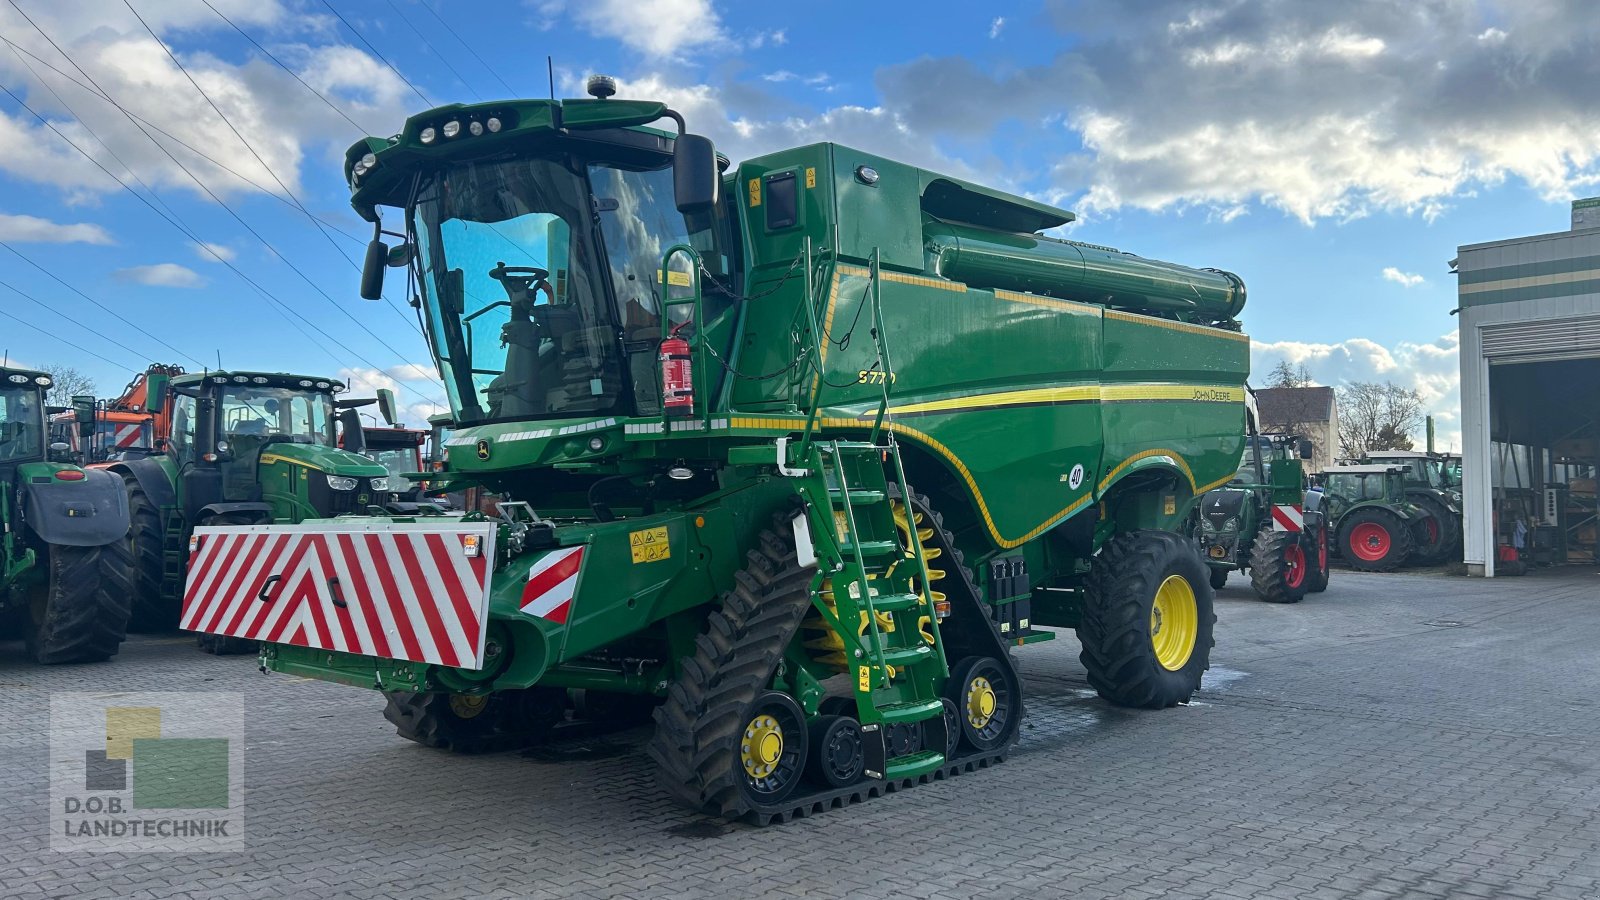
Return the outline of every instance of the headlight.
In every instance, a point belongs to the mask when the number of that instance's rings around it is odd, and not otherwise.
[[[389,478],[385,477],[370,478],[370,487],[372,491],[379,492],[384,492],[390,490],[389,485]]]
[[[500,120],[496,117],[490,117],[486,123],[488,131],[492,133],[497,133],[501,130],[502,124]]]
[[[450,139],[455,137],[460,133],[461,127],[460,121],[453,120],[444,124],[442,128],[442,132],[445,138]]]
[[[472,136],[481,136],[484,131],[484,127],[482,123],[477,121],[470,122],[468,127],[469,131]]]
[[[435,127],[430,126],[423,128],[419,135],[420,142],[425,145],[432,144],[436,140],[437,134]]]
[[[353,477],[336,476],[328,475],[327,481],[331,489],[339,491],[350,491],[355,490],[358,485],[358,479]]]

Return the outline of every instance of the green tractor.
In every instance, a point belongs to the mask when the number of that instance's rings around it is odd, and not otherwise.
[[[354,408],[374,401],[335,401],[344,385],[331,379],[280,373],[228,372],[148,375],[145,408],[152,415],[170,414],[170,434],[161,435],[161,454],[115,462],[107,467],[124,482],[131,523],[134,580],[133,607],[137,627],[160,630],[180,624],[191,537],[196,527],[233,527],[292,522],[384,508],[403,487],[391,485],[385,467],[359,454],[362,430]],[[212,653],[253,652],[256,644],[198,634],[199,647]],[[340,449],[338,437],[341,423],[352,449]]]
[[[1427,514],[1407,500],[1405,467],[1369,464],[1329,466],[1322,473],[1323,504],[1336,537],[1335,548],[1346,563],[1359,570],[1379,572],[1392,571],[1406,562],[1425,526]]]
[[[1189,701],[1209,664],[1214,613],[1206,566],[1184,530],[1201,495],[1235,477],[1250,344],[1238,327],[1245,286],[1234,274],[1164,263],[1039,233],[1073,221],[1071,212],[833,143],[810,144],[731,165],[662,102],[617,100],[610,79],[595,78],[588,99],[448,105],[413,116],[396,135],[356,143],[344,164],[356,210],[374,226],[361,293],[377,296],[386,266],[410,268],[454,424],[438,489],[485,491],[487,515],[338,519],[269,526],[241,536],[199,527],[187,586],[203,631],[262,641],[264,669],[380,691],[400,737],[464,752],[533,743],[586,719],[621,724],[654,709],[649,752],[665,792],[691,808],[765,823],[807,814],[1000,761],[1017,739],[1025,700],[1011,651],[1075,628],[1089,682],[1114,704],[1157,709]]]
[[[1384,451],[1370,451],[1363,457],[1363,463],[1403,467],[1405,471],[1405,498],[1423,512],[1424,518],[1414,540],[1413,560],[1421,565],[1437,565],[1462,558],[1462,499],[1459,480],[1459,467],[1453,467],[1449,458],[1437,454],[1418,451],[1388,450]]]
[[[96,662],[115,656],[124,637],[130,613],[128,506],[119,481],[108,473],[58,460],[71,452],[67,442],[48,443],[45,397],[53,382],[47,373],[0,367],[0,585],[0,630],[22,636],[31,659],[40,664]],[[97,425],[93,398],[74,398],[75,425],[81,438],[88,441]]]
[[[1321,509],[1322,493],[1307,490],[1301,460],[1312,458],[1312,444],[1294,437],[1257,434],[1253,405],[1247,411],[1247,443],[1238,471],[1229,484],[1206,493],[1196,513],[1193,531],[1209,568],[1212,588],[1223,588],[1231,571],[1250,571],[1251,586],[1262,600],[1280,603],[1298,603],[1307,593],[1324,591],[1329,583],[1327,522]]]

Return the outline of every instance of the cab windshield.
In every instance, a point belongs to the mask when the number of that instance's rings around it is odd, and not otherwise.
[[[298,391],[284,387],[230,385],[221,390],[218,406],[221,433],[232,440],[275,437],[290,443],[315,444],[330,447],[336,446],[332,397],[325,393]]]
[[[43,409],[38,390],[31,388],[0,388],[0,462],[37,458],[43,455],[45,446]]]
[[[369,448],[364,455],[386,468],[390,475],[402,475],[420,471],[417,459],[417,452],[415,448],[376,449]]]
[[[673,202],[671,164],[657,154],[650,165],[530,158],[459,164],[421,179],[409,223],[417,247],[416,262],[431,339],[458,423],[653,411],[659,395],[655,377],[655,351],[661,336],[663,294],[673,300],[691,285],[688,259],[679,255],[663,292],[660,271],[663,253],[674,244],[695,244],[714,273],[723,272],[727,261],[714,251],[710,227],[694,236]],[[691,306],[674,308],[669,318],[682,322]]]

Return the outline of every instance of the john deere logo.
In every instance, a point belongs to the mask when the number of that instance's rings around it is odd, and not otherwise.
[[[481,460],[488,460],[491,456],[491,443],[486,439],[480,439],[476,444],[476,451],[477,457]]]

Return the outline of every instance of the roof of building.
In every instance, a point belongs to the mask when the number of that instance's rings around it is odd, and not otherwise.
[[[1334,388],[1323,386],[1306,387],[1282,387],[1258,389],[1254,392],[1259,411],[1260,419],[1263,426],[1285,423],[1324,423],[1332,420],[1335,401]]]

